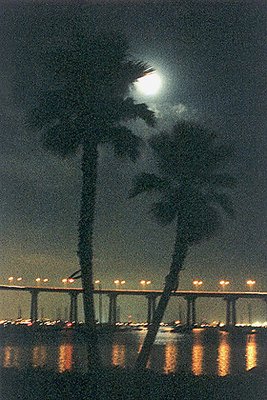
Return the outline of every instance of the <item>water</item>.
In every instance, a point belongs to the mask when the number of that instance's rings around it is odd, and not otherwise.
[[[226,332],[215,332],[211,334],[204,330],[196,329],[190,334],[185,334],[162,331],[158,334],[148,367],[160,372],[171,373],[179,371],[187,371],[197,375],[203,374],[225,376],[231,374],[240,373],[255,367],[267,368],[267,342],[265,334],[244,334],[236,336]],[[0,365],[5,367],[28,368],[26,367],[44,368],[60,372],[71,371],[85,371],[87,367],[85,343],[77,339],[72,331],[68,331],[63,334],[59,333],[53,340],[35,338],[35,340],[25,341],[6,339],[0,343]],[[102,357],[106,365],[115,365],[123,367],[132,367],[144,338],[146,330],[127,332],[118,332],[100,335],[100,346]]]

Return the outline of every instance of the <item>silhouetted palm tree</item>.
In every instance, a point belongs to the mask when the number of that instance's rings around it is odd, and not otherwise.
[[[234,214],[233,206],[226,190],[235,188],[235,180],[230,174],[222,172],[232,152],[230,146],[218,143],[215,134],[196,124],[185,122],[179,122],[174,127],[171,133],[164,132],[152,137],[149,141],[156,159],[159,175],[148,173],[142,173],[136,176],[130,194],[131,198],[145,192],[159,195],[159,199],[151,207],[152,214],[160,224],[167,225],[175,221],[176,227],[176,234],[172,260],[169,273],[166,277],[164,290],[157,307],[142,348],[137,359],[136,368],[141,369],[146,367],[150,352],[172,292],[177,290],[179,282],[179,275],[190,246],[214,235],[222,225],[222,211],[231,216]]]
[[[82,176],[81,207],[80,209],[78,251],[83,291],[83,299],[85,322],[89,335],[89,351],[90,359],[95,366],[99,359],[97,352],[97,342],[93,296],[93,268],[92,264],[93,252],[93,229],[95,210],[98,158],[100,145],[111,144],[116,155],[120,157],[129,157],[134,162],[138,156],[141,140],[127,126],[126,121],[141,118],[149,125],[154,125],[154,115],[145,104],[135,104],[129,90],[136,80],[153,71],[145,63],[129,59],[128,45],[124,38],[115,34],[103,35],[89,39],[81,32],[68,49],[52,51],[47,55],[49,62],[45,62],[52,78],[46,88],[37,98],[37,106],[33,108],[29,114],[27,121],[29,127],[41,132],[43,145],[48,150],[62,157],[74,155],[80,150],[82,154],[81,164]]]

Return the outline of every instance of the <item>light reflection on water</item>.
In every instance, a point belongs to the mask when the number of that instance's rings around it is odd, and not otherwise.
[[[234,341],[231,333],[221,332],[210,338],[204,330],[194,329],[192,334],[179,334],[167,332],[161,332],[158,336],[151,357],[149,367],[161,372],[172,373],[181,370],[191,371],[194,375],[211,374],[225,376],[232,373],[243,372],[257,366],[267,367],[267,361],[265,356],[267,349],[267,342],[257,334],[251,334]],[[0,346],[0,364],[7,368],[13,367],[22,368],[30,366],[55,370],[61,372],[75,370],[86,370],[87,363],[86,346],[84,342],[73,341],[70,336],[69,340],[44,343],[24,343],[20,345],[16,342],[15,344],[10,343]],[[101,338],[100,343],[102,355],[107,364],[122,367],[126,366],[132,367],[146,332],[118,333],[108,340],[104,334]]]
[[[252,334],[248,335],[247,334],[246,353],[246,370],[252,369],[253,368],[257,366],[257,347],[256,336]]]
[[[43,345],[36,345],[33,347],[32,356],[32,364],[34,368],[41,367],[45,367],[46,363],[47,355],[47,350],[45,346]]]
[[[18,368],[20,367],[19,358],[20,351],[20,347],[16,345],[15,346],[9,345],[4,348],[3,357],[3,367],[9,368],[12,367]]]
[[[192,373],[195,375],[202,375],[203,373],[203,365],[204,347],[202,341],[201,333],[202,333],[200,329],[194,329],[193,333],[193,337],[192,356]]]
[[[218,350],[218,359],[217,357],[218,368],[217,375],[221,376],[225,376],[229,374],[230,372],[230,360],[231,350],[229,342],[229,333],[225,332],[221,332],[220,334],[220,338]]]
[[[122,344],[121,345],[117,344],[113,344],[112,349],[112,364],[115,366],[119,366],[124,367],[125,365],[125,359],[126,349],[126,345]]]
[[[167,373],[172,373],[176,371],[178,354],[178,349],[174,342],[167,342],[165,346],[165,353],[164,368],[164,372]]]
[[[58,370],[59,372],[63,372],[72,370],[73,362],[73,357],[74,347],[72,343],[62,343],[64,344],[60,344],[59,348],[58,361]]]

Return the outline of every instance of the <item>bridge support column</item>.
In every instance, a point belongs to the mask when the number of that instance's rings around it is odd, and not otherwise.
[[[230,326],[231,322],[231,303],[230,299],[226,299],[226,326]]]
[[[151,323],[155,312],[156,306],[156,296],[154,295],[147,295],[146,297],[148,300],[148,306],[147,319],[147,323],[149,324]]]
[[[115,325],[117,321],[117,294],[109,294],[109,324],[111,325]]]
[[[31,322],[36,322],[38,318],[38,297],[39,291],[34,289],[35,290],[31,290],[31,303],[30,316]]]
[[[186,325],[189,327],[196,325],[196,306],[195,304],[196,300],[196,296],[188,296],[185,298],[187,302],[187,314]]]
[[[226,304],[226,326],[235,326],[237,322],[236,304],[237,298],[238,297],[234,297],[230,296],[232,297],[227,297],[225,298]]]
[[[236,300],[235,298],[232,302],[232,322],[233,326],[235,326],[237,322],[236,309]]]
[[[192,326],[196,325],[196,306],[195,304],[196,298],[193,298],[191,302],[192,310]]]
[[[78,322],[78,293],[72,292],[70,292],[70,308],[69,321],[72,322]]]

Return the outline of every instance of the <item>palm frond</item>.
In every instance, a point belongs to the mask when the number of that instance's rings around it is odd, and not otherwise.
[[[228,195],[224,193],[213,192],[210,196],[211,202],[213,202],[217,205],[229,216],[233,218],[236,214],[234,206],[232,201]]]
[[[185,237],[189,244],[197,243],[203,240],[208,239],[214,235],[221,227],[222,223],[221,219],[220,214],[217,209],[212,207],[208,201],[199,193],[196,192],[188,198],[185,197],[177,206],[177,221],[182,237]]]
[[[78,131],[77,127],[74,124],[72,125],[62,122],[64,123],[59,123],[46,129],[42,133],[42,140],[44,148],[57,155],[59,155],[64,158],[65,157],[75,154],[82,140],[82,133]]]
[[[154,174],[148,173],[143,173],[136,175],[133,180],[132,188],[131,188],[129,193],[129,197],[132,198],[142,193],[154,191],[159,192],[161,192],[168,187],[168,182],[162,178],[159,177]]]
[[[57,90],[49,90],[39,94],[38,99],[38,106],[32,108],[27,115],[25,123],[28,128],[34,130],[36,129],[39,130],[45,127],[58,120],[72,118],[75,111],[77,105],[77,101],[74,101],[74,97],[70,90],[63,90],[59,89]]]
[[[210,168],[210,170],[214,170],[223,166],[225,167],[228,161],[229,162],[232,158],[234,153],[234,149],[232,144],[218,144],[210,151],[206,160],[207,168]]]
[[[150,211],[157,222],[159,224],[163,226],[169,225],[175,218],[176,214],[176,209],[172,203],[167,201],[161,201],[153,204],[150,210]]]
[[[219,174],[212,174],[208,176],[204,176],[203,179],[204,183],[205,181],[214,186],[220,188],[226,188],[233,189],[237,187],[237,182],[236,178],[231,175],[232,174],[226,173],[221,174],[217,173]]]
[[[126,120],[137,119],[141,119],[145,121],[149,126],[155,126],[156,121],[154,112],[151,110],[149,110],[148,106],[144,103],[139,104],[135,104],[134,100],[133,99],[128,97],[129,98],[125,99],[121,106],[119,110],[119,114],[120,114],[122,119]]]
[[[236,188],[236,180],[231,174],[219,171],[225,167],[233,152],[231,144],[219,144],[216,135],[213,131],[207,130],[196,124],[182,121],[175,125],[171,132],[162,132],[153,136],[149,141],[156,159],[159,174],[158,179],[168,183],[167,187],[162,186],[160,192],[162,201],[152,205],[153,214],[161,225],[171,220],[172,210],[175,210],[180,234],[190,245],[213,236],[222,225],[222,210],[229,216],[234,216],[234,206],[228,194],[222,191]],[[150,183],[146,175],[140,178],[136,178],[134,195],[154,189],[154,182],[146,187],[144,183]]]
[[[124,67],[125,65],[124,73],[125,71],[125,75],[123,79],[129,83],[133,83],[135,82],[142,77],[150,73],[154,72],[154,69],[148,65],[148,64],[141,61],[134,61],[130,60],[130,61],[125,62]]]
[[[108,143],[112,145],[115,153],[118,157],[123,158],[128,158],[135,162],[140,154],[140,150],[143,140],[132,132],[131,130],[124,126],[118,126],[116,127],[107,127],[106,132],[101,132],[102,138],[103,136],[102,143]]]

